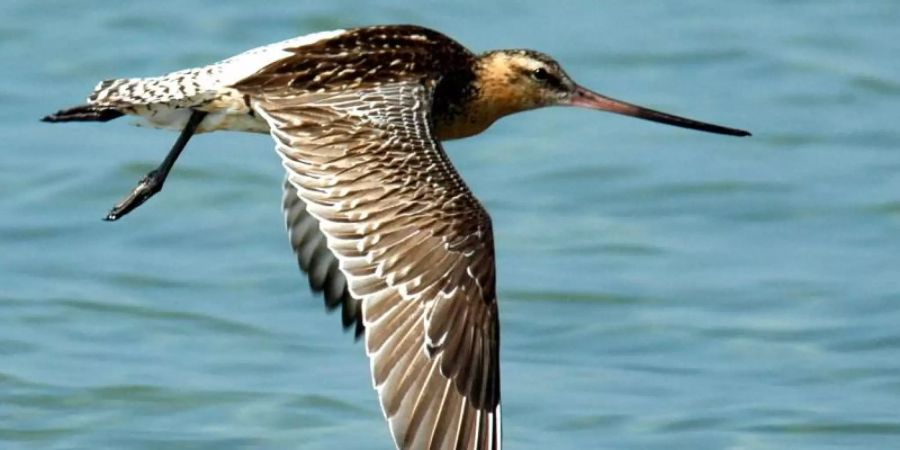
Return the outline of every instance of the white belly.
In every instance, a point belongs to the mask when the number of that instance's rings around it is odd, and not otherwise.
[[[269,133],[269,127],[267,123],[247,109],[237,111],[232,109],[210,110],[198,127],[196,133],[200,133],[224,130],[261,133]],[[134,107],[132,114],[139,118],[135,125],[156,128],[169,129],[179,131],[184,128],[191,114],[191,110],[186,108],[176,108],[161,104]]]

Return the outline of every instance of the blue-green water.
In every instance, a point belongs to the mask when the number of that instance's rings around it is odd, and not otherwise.
[[[211,62],[254,46],[322,29],[377,23],[416,23],[439,28],[474,49],[532,47],[555,55],[578,81],[603,93],[679,114],[753,130],[749,140],[715,136],[587,111],[552,109],[506,118],[482,136],[447,145],[454,162],[494,216],[501,309],[505,445],[512,449],[900,449],[900,5],[896,1],[474,2],[461,5],[354,2],[105,2],[5,0],[0,9],[0,449],[382,449],[391,446],[361,345],[340,331],[338,316],[327,316],[300,276],[284,235],[280,205],[281,169],[268,136],[227,133],[200,136],[193,141],[161,194],[121,222],[105,223],[99,219],[169,149],[175,134],[114,123],[49,126],[36,120],[44,114],[80,103],[98,79],[156,74]]]

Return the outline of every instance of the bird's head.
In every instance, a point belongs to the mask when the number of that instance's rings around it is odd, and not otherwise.
[[[549,106],[573,106],[606,111],[701,131],[738,136],[749,136],[750,132],[697,121],[657,111],[620,101],[596,93],[575,83],[554,59],[542,53],[530,50],[497,50],[480,55],[476,74],[479,92],[477,104],[488,125],[501,117],[518,112]]]
[[[483,97],[496,105],[497,111],[508,114],[542,107],[566,104],[578,87],[555,60],[544,54],[530,50],[498,50],[481,55],[478,67],[478,77]]]

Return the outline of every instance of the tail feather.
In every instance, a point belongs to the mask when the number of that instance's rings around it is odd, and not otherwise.
[[[61,110],[56,113],[44,117],[40,120],[47,122],[91,121],[106,122],[125,115],[125,113],[115,108],[107,106],[87,105],[83,105],[77,107]]]

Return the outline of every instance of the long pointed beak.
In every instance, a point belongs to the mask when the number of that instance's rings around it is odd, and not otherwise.
[[[735,136],[751,136],[750,132],[743,130],[720,126],[673,115],[635,105],[604,96],[582,87],[578,86],[572,96],[569,105],[606,111],[680,127],[713,133]]]

